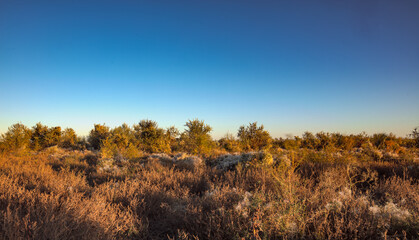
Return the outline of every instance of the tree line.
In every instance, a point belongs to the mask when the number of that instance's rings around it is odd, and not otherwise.
[[[236,135],[228,134],[218,140],[214,140],[211,136],[212,127],[199,119],[188,120],[182,133],[176,127],[160,128],[156,122],[151,120],[142,120],[137,124],[130,126],[126,124],[113,128],[108,127],[104,124],[96,124],[87,137],[79,137],[72,128],[50,127],[38,123],[30,129],[19,122],[9,127],[7,132],[0,135],[0,152],[40,151],[53,146],[77,150],[87,149],[99,151],[105,157],[123,156],[129,158],[139,156],[142,152],[153,153],[187,152],[194,154],[208,154],[213,151],[236,152],[244,152],[277,149],[297,150],[301,148],[319,150],[349,150],[362,147],[369,144],[379,149],[384,149],[388,151],[397,151],[401,148],[419,148],[419,132],[416,127],[408,137],[397,137],[392,134],[378,133],[370,136],[364,133],[347,135],[336,133],[329,133],[321,132],[314,134],[306,131],[301,137],[297,136],[285,138],[272,138],[269,132],[265,130],[263,125],[259,125],[255,122],[244,125],[239,128]]]

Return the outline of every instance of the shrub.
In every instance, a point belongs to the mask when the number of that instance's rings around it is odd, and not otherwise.
[[[142,152],[136,147],[131,143],[127,143],[127,144],[123,146],[119,144],[117,138],[111,137],[109,137],[103,141],[101,146],[100,153],[102,158],[117,158],[121,157],[125,159],[132,159],[137,158],[142,156]]]
[[[61,127],[58,127],[60,126],[48,128],[47,126],[40,124],[42,123],[37,123],[33,128],[31,136],[31,148],[36,151],[45,149],[46,148],[53,146],[55,146],[59,144],[61,140]]]
[[[170,148],[172,152],[178,150],[178,148],[179,148],[177,139],[180,134],[179,135],[179,130],[173,126],[167,128],[165,132],[165,136],[167,141],[168,141]]]
[[[188,152],[196,154],[203,154],[208,153],[212,149],[213,145],[212,139],[209,133],[212,131],[212,128],[208,125],[203,122],[205,121],[200,121],[197,119],[193,120],[190,120],[184,125],[188,128],[181,134],[181,139],[183,147]]]
[[[257,122],[253,122],[255,123],[251,123],[247,126],[242,126],[239,128],[237,136],[238,136],[243,149],[248,151],[251,150],[257,151],[270,149],[269,148],[271,147],[272,139],[269,133],[265,130],[263,125],[259,126],[258,127]]]
[[[415,141],[416,148],[419,148],[419,129],[417,128],[415,128],[410,135]]]
[[[329,150],[334,149],[335,146],[330,134],[328,133],[320,132],[316,134],[317,142],[316,150],[324,150],[328,149]]]
[[[222,138],[218,141],[219,146],[223,149],[229,152],[241,152],[240,143],[233,135],[229,134],[226,134],[226,136]]]
[[[101,146],[102,141],[106,139],[110,134],[110,132],[109,127],[99,124],[95,124],[94,127],[95,128],[91,130],[89,135],[88,137],[88,141],[91,147],[96,150],[99,150]]]
[[[343,150],[349,150],[353,149],[355,145],[355,141],[354,137],[340,134],[341,133],[333,133],[331,137],[332,137],[333,141],[334,142],[336,147]]]
[[[149,120],[143,120],[138,124],[134,126],[134,134],[139,144],[139,147],[144,151],[153,153],[158,152],[171,152],[170,145],[170,140],[173,140],[167,137],[166,133],[163,129],[159,128],[157,122]],[[172,138],[174,133],[169,131],[169,134],[172,134]]]
[[[288,150],[298,150],[301,146],[301,138],[297,136],[293,137],[288,137],[285,139],[282,138],[276,139],[273,141],[273,146]]]
[[[304,132],[302,139],[302,147],[310,149],[317,149],[317,147],[320,143],[318,139],[312,133],[307,131],[308,132]]]
[[[71,128],[67,128],[62,132],[61,139],[59,146],[65,148],[70,148],[74,149],[76,148],[78,143],[78,139],[76,134],[74,130]]]
[[[30,146],[31,131],[25,126],[23,124],[17,123],[8,128],[8,131],[4,134],[1,135],[0,140],[0,151],[11,151],[20,152],[25,150]]]

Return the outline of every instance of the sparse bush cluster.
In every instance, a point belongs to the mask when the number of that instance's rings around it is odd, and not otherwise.
[[[310,132],[305,132],[302,137],[297,136],[286,138],[272,138],[263,125],[259,125],[255,122],[239,128],[236,137],[230,133],[218,140],[214,140],[211,136],[212,127],[202,121],[196,119],[186,122],[185,129],[182,133],[173,126],[166,129],[160,128],[156,122],[151,120],[143,120],[131,127],[125,124],[112,129],[104,124],[95,124],[88,137],[78,137],[73,129],[69,128],[63,130],[59,127],[48,127],[39,123],[30,129],[19,123],[11,126],[7,132],[1,135],[0,142],[0,152],[10,152],[39,151],[52,146],[73,149],[88,149],[100,151],[104,157],[110,158],[118,156],[126,158],[140,157],[144,153],[164,153],[187,152],[191,154],[208,155],[227,153],[236,153],[254,151],[264,151],[275,152],[283,150],[298,150],[303,149],[329,152],[370,150],[371,154],[376,153],[376,158],[382,158],[378,152],[387,152],[397,154],[403,154],[419,147],[419,137],[418,130],[414,129],[410,135],[405,138],[383,133],[370,135],[363,133],[356,135],[345,135],[338,133],[327,133],[321,132],[314,134]]]
[[[0,239],[419,239],[419,154],[416,147],[417,135],[416,129],[410,137],[400,138],[390,134],[350,135],[323,133],[306,133],[302,136],[283,139],[272,139],[268,132],[255,123],[240,127],[237,136],[228,135],[217,141],[210,138],[211,127],[199,120],[189,120],[183,133],[174,128],[162,129],[154,121],[144,120],[131,127],[125,124],[112,129],[102,124],[96,124],[86,139],[79,137],[72,130],[38,124],[31,129],[16,123],[0,138]]]

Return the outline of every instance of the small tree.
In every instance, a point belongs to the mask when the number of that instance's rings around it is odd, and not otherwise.
[[[134,125],[134,134],[136,138],[139,143],[140,148],[148,152],[170,152],[170,143],[166,137],[166,133],[163,129],[159,128],[157,122],[150,120],[142,120],[138,125]]]
[[[59,146],[65,148],[76,148],[77,146],[78,140],[77,136],[75,132],[72,128],[67,128],[62,132],[61,139]]]
[[[179,130],[173,126],[167,128],[165,132],[165,136],[167,141],[168,141],[171,151],[174,151],[178,149],[178,142],[177,140],[179,135]]]
[[[135,138],[134,133],[132,128],[125,123],[121,124],[123,125],[117,127],[113,129],[112,129],[111,133],[114,134],[119,134],[124,136],[131,142],[135,141]]]
[[[224,149],[229,152],[241,152],[240,143],[232,134],[226,134],[225,136],[218,141],[220,147]]]
[[[255,151],[266,150],[270,148],[271,148],[272,139],[268,131],[264,130],[264,125],[258,126],[256,121],[252,123],[250,123],[247,127],[245,126],[241,126],[238,131],[238,137],[244,150],[257,150]]]
[[[316,145],[317,150],[333,149],[335,146],[330,134],[328,133],[320,132],[316,134],[317,143],[317,147]]]
[[[190,120],[184,125],[188,128],[182,133],[181,138],[185,150],[191,153],[197,154],[200,153],[208,153],[211,149],[213,144],[212,139],[210,133],[213,129],[208,125],[203,122],[205,121],[200,121],[197,119],[193,120]]]
[[[46,139],[48,135],[48,127],[39,123],[38,123],[32,128],[31,143],[31,148],[36,151],[44,149],[47,145]]]
[[[0,140],[0,151],[17,151],[24,150],[28,148],[30,144],[31,132],[31,130],[22,124],[18,123],[17,123],[8,128],[8,131],[4,134],[1,135]]]
[[[283,139],[284,138],[274,139],[272,145],[275,147],[279,147],[283,149],[290,150],[297,150],[300,148],[301,144],[301,138],[297,136],[288,136],[287,138]]]
[[[419,129],[417,128],[416,128],[412,131],[411,136],[415,141],[415,144],[418,149],[419,147]]]
[[[310,149],[316,149],[320,142],[315,136],[313,133],[307,131],[303,133],[302,140],[302,147]]]
[[[45,139],[46,148],[47,147],[54,146],[59,144],[61,139],[61,127],[57,126],[58,127],[52,127],[48,129],[47,135]]]
[[[61,139],[61,127],[58,127],[60,126],[48,128],[47,126],[40,124],[42,123],[37,123],[33,128],[32,132],[31,141],[31,145],[32,149],[36,150],[40,150],[44,149],[48,147],[54,146],[59,144]]]
[[[352,135],[350,136],[345,135],[338,133],[333,133],[331,137],[333,140],[335,146],[343,150],[351,150],[355,145],[355,139]]]
[[[133,130],[125,123],[111,130],[107,138],[101,141],[101,145],[100,150],[101,156],[105,158],[117,158],[121,157],[129,159],[139,157],[141,154],[140,150],[136,146],[136,141]]]
[[[91,147],[96,150],[99,150],[101,146],[102,141],[106,139],[110,134],[110,132],[109,127],[99,124],[95,124],[93,129],[91,131],[88,138],[88,141]]]

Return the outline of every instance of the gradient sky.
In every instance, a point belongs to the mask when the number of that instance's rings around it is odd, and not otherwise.
[[[229,132],[235,134],[240,125],[255,121],[264,124],[274,137],[302,134],[305,130],[352,133],[392,132],[403,137],[419,124],[419,0],[331,1],[230,1],[172,1],[155,0],[149,1],[42,1],[0,0],[0,132],[5,132],[9,126],[17,122],[32,126],[39,121],[49,126],[73,127],[80,135],[86,135],[95,123],[104,123],[113,127],[125,122],[131,125],[142,119],[153,119],[162,127],[175,126],[182,130],[187,119],[200,118],[213,127],[213,137],[218,138]]]

